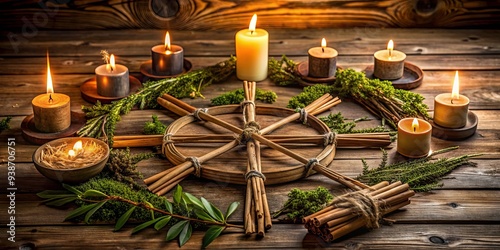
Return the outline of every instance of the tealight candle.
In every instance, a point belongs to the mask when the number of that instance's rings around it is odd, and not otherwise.
[[[34,124],[36,129],[42,132],[49,133],[60,132],[71,126],[71,120],[70,97],[64,94],[54,93],[48,53],[47,54],[47,93],[36,96],[32,101],[32,105],[34,116]]]
[[[458,71],[456,71],[454,82],[452,90],[452,93],[445,93],[437,95],[434,100],[434,117],[433,119],[434,123],[442,127],[449,128],[460,128],[465,126],[467,122],[469,99],[465,96],[459,94],[459,84]]]
[[[179,74],[183,72],[184,66],[183,64],[184,62],[183,48],[180,46],[171,44],[169,32],[167,32],[165,37],[165,41],[164,45],[157,45],[152,48],[152,69],[154,74],[156,75],[171,76]]]
[[[336,72],[336,64],[338,52],[334,49],[327,46],[325,38],[323,38],[321,43],[321,47],[314,47],[308,50],[308,56],[309,76],[313,77],[322,78],[328,78],[334,76]]]
[[[268,60],[268,43],[269,35],[267,31],[263,29],[256,29],[257,16],[255,13],[252,18],[248,29],[244,29],[237,32],[235,38],[236,55],[237,59],[236,64],[236,72],[237,76],[240,80],[253,81],[261,81],[267,78]]]
[[[121,97],[129,95],[129,71],[127,67],[119,64],[115,64],[115,58],[112,53],[108,61],[107,59],[107,64],[98,66],[95,70],[96,78],[97,89],[97,93],[102,96],[109,97]]]
[[[374,53],[374,76],[380,79],[385,80],[393,80],[398,79],[402,77],[404,72],[404,61],[406,57],[406,54],[400,51],[394,50],[394,44],[391,39],[388,44],[387,50],[380,50]]]
[[[398,122],[397,141],[397,152],[407,157],[413,158],[417,158],[424,157],[428,155],[430,151],[431,136],[432,132],[432,128],[431,124],[424,120],[415,118],[404,118]]]

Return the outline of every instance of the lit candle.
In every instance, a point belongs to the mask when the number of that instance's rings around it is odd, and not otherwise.
[[[109,97],[123,97],[129,95],[129,71],[127,67],[119,64],[115,64],[115,58],[113,54],[108,58],[106,58],[106,64],[98,66],[95,70],[96,78],[97,89],[97,93],[102,96]]]
[[[36,96],[32,101],[32,106],[34,114],[34,123],[36,129],[42,132],[50,133],[59,132],[68,128],[71,124],[71,120],[70,97],[64,94],[54,93],[52,78],[50,70],[49,56],[47,51],[47,93]]]
[[[380,50],[374,53],[374,76],[380,79],[387,80],[393,80],[398,79],[402,77],[404,72],[404,61],[406,57],[406,54],[400,51],[394,50],[394,44],[392,40],[390,40],[387,47],[387,50]]]
[[[430,151],[431,136],[432,132],[432,128],[431,124],[424,120],[415,118],[404,118],[398,122],[397,147],[397,152],[407,157],[413,158],[417,158],[424,157],[428,155]]]
[[[82,152],[83,146],[82,142],[83,141],[79,140],[73,145],[73,148],[68,151],[68,158],[73,160],[74,159]]]
[[[248,29],[244,29],[237,32],[235,37],[236,53],[237,60],[236,63],[236,72],[237,76],[240,80],[253,81],[261,81],[267,78],[268,60],[268,45],[269,35],[267,31],[263,29],[256,29],[257,16],[255,13],[252,18]]]
[[[434,104],[434,123],[442,127],[449,128],[460,128],[465,126],[467,122],[469,99],[465,96],[459,94],[459,84],[458,71],[456,71],[454,82],[451,94],[447,93],[440,94],[435,97]]]
[[[309,76],[313,77],[322,78],[328,78],[334,76],[336,72],[336,61],[338,53],[335,49],[328,47],[327,46],[325,38],[323,38],[321,43],[321,47],[314,47],[308,50],[308,54]]]
[[[179,74],[183,72],[183,63],[184,59],[183,52],[183,48],[180,46],[171,44],[169,32],[167,32],[165,37],[165,41],[164,45],[157,45],[152,48],[152,70],[155,75],[170,76]]]

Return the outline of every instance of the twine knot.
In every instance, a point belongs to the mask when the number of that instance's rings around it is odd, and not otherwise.
[[[207,113],[208,111],[208,109],[206,108],[199,108],[195,110],[192,115],[198,120],[201,121],[203,120],[199,117],[199,115],[200,112]]]
[[[304,165],[306,171],[305,172],[305,177],[308,177],[309,176],[311,171],[316,164],[320,162],[319,161],[317,158],[312,158],[308,161],[309,162],[305,164],[305,167]]]
[[[336,133],[334,132],[328,132],[330,133],[325,133],[324,136],[324,146],[330,145],[331,144],[336,145]]]
[[[196,177],[200,177],[201,175],[201,164],[198,159],[197,157],[191,156],[193,157],[188,157],[184,160],[189,161],[191,161],[193,166],[195,169],[195,173],[194,173]]]
[[[262,172],[255,170],[252,170],[248,171],[245,175],[245,179],[247,182],[250,178],[254,177],[258,177],[263,179],[263,181],[266,181],[266,177],[265,176]]]
[[[252,121],[245,124],[243,131],[239,137],[238,141],[239,141],[240,144],[246,144],[251,138],[253,133],[259,133],[260,128],[260,124],[259,123],[255,121]]]
[[[300,117],[299,120],[304,124],[308,123],[307,122],[308,113],[306,109],[304,108],[300,109],[295,110],[300,113]]]
[[[166,133],[168,134],[164,134],[163,139],[163,141],[166,145],[167,144],[175,142],[171,139],[171,135],[172,136],[174,135],[171,133]]]
[[[355,213],[365,218],[367,222],[366,226],[371,229],[379,227],[379,221],[381,218],[381,212],[378,205],[376,200],[370,194],[360,191],[345,194],[336,198],[331,205],[340,208],[345,208],[354,209]]]

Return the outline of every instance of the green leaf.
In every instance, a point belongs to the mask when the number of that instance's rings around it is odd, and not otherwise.
[[[153,208],[154,208],[154,205],[149,202],[145,200],[146,201],[143,201],[148,207]],[[153,210],[150,210],[151,218],[154,219],[155,219],[154,212]]]
[[[165,200],[165,206],[168,212],[172,214],[173,214],[173,208],[172,203],[171,203],[167,200]]]
[[[239,205],[241,203],[237,202],[232,202],[227,209],[225,219],[226,220],[232,215]]]
[[[72,186],[68,185],[64,183],[62,184],[63,188],[64,188],[69,191],[77,195],[82,195],[83,193],[79,190],[75,188]]]
[[[188,203],[193,205],[198,208],[203,209],[204,209],[203,203],[196,197],[192,195],[189,193],[185,192],[184,195],[185,200],[190,202],[188,202]]]
[[[202,248],[205,248],[222,233],[225,229],[225,227],[224,226],[220,226],[214,225],[216,226],[211,226],[206,232],[203,238]]]
[[[173,199],[176,204],[180,204],[181,203],[182,193],[182,187],[179,185],[177,185],[176,190],[175,189]]]
[[[95,204],[91,204],[80,207],[71,212],[65,219],[66,220],[68,220],[79,216],[94,208],[94,207],[98,205],[97,203],[93,203]]]
[[[61,198],[59,199],[55,199],[51,201],[46,202],[45,204],[49,206],[61,206],[67,204],[67,203],[75,201],[77,198],[77,196],[75,195],[71,195],[73,196]]]
[[[205,198],[201,197],[201,200],[204,206],[206,211],[210,214],[210,216],[218,221],[223,222],[223,216],[221,211],[210,203]]]
[[[156,223],[154,227],[157,231],[161,229],[166,226],[171,219],[171,216],[168,215],[166,216],[159,217],[159,221]]]
[[[160,218],[153,219],[145,222],[137,226],[132,230],[132,234],[134,234],[154,224],[158,222],[163,217],[158,217]]]
[[[61,198],[66,197],[73,196],[75,195],[64,190],[47,190],[37,193],[37,196],[44,199],[57,198]]]
[[[189,221],[185,220],[183,221],[178,222],[169,229],[167,233],[166,240],[167,241],[169,241],[176,238],[181,232],[183,228]]]
[[[86,223],[89,223],[89,220],[94,213],[105,204],[108,200],[104,200],[106,201],[103,201],[95,204],[97,205],[88,212],[87,213],[84,219],[85,224]]]
[[[81,196],[86,197],[91,197],[106,198],[109,196],[105,194],[100,191],[91,189],[90,190],[86,190],[84,194]]]
[[[184,227],[180,234],[179,239],[179,244],[181,247],[191,238],[192,232],[192,227],[190,223],[187,223]]]
[[[115,225],[114,231],[117,231],[121,229],[129,219],[131,215],[134,211],[136,208],[136,206],[133,206],[129,209],[118,219],[116,224]]]
[[[215,222],[216,220],[209,215],[205,210],[204,208],[202,209],[194,209],[194,211],[197,217],[203,220],[207,221],[211,221]]]

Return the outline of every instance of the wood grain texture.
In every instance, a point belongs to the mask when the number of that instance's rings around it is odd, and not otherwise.
[[[266,28],[294,28],[298,29],[321,28],[370,27],[430,27],[434,28],[443,27],[494,27],[500,23],[499,1],[487,1],[469,0],[465,1],[453,0],[440,1],[436,0],[380,0],[374,1],[348,0],[329,0],[297,1],[293,0],[273,1],[260,0],[252,1],[224,0],[181,0],[169,1],[145,0],[121,1],[102,0],[96,1],[76,0],[42,1],[38,2],[27,0],[20,1],[8,0],[0,4],[0,20],[2,28],[14,32],[22,32],[23,28],[26,34],[41,29],[61,29],[65,30],[86,29],[125,29],[148,28],[178,30],[235,30],[247,27],[251,16],[256,12],[259,16],[259,26]]]

